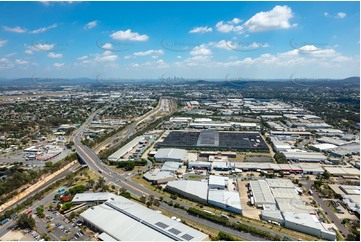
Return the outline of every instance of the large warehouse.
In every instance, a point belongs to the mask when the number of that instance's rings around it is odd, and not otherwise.
[[[276,203],[268,184],[265,180],[257,180],[255,181],[250,181],[250,188],[252,192],[254,200],[255,206],[260,207],[261,207],[264,205],[274,204]]]
[[[187,151],[183,149],[167,148],[165,149],[159,149],[155,155],[154,158],[155,158],[157,162],[161,162],[172,161],[179,162],[186,161],[187,155]]]
[[[179,194],[190,199],[203,203],[207,203],[208,191],[208,184],[209,183],[200,181],[184,180],[174,180],[176,181],[171,181],[167,183],[166,190],[170,191],[170,192]]]
[[[173,220],[165,216],[132,201],[120,196],[117,196],[100,205],[92,207],[81,214],[80,215],[86,225],[95,231],[100,233],[99,237],[101,240],[114,241],[177,241],[181,240],[192,241],[200,241],[209,240],[209,236],[203,233],[175,220]]]
[[[283,212],[282,214],[284,218],[284,224],[286,228],[290,228],[290,229],[313,235],[324,239],[333,241],[336,240],[336,235],[334,231],[327,230],[319,221],[316,216],[317,215],[313,215],[306,213]]]
[[[158,142],[156,145],[157,148],[164,147],[173,147],[189,149],[207,149],[228,150],[232,149],[239,150],[267,150],[268,152],[268,147],[265,142],[261,136],[258,132],[221,132],[214,130],[204,130],[200,132],[190,131],[174,131],[170,132],[163,142]]]

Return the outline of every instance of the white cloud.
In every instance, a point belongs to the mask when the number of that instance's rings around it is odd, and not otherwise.
[[[52,50],[55,46],[55,44],[37,43],[39,44],[34,44],[31,49],[33,50],[40,51],[48,51]]]
[[[97,20],[93,21],[92,21],[88,23],[84,26],[84,29],[91,29],[97,26],[98,22]]]
[[[335,18],[340,19],[342,19],[346,17],[347,15],[347,14],[343,12],[339,12],[335,15],[329,14],[328,12],[324,12],[324,16],[327,17]]]
[[[149,51],[138,52],[134,52],[132,55],[124,56],[124,59],[135,59],[136,57],[151,56],[151,58],[155,59],[159,58],[159,55],[163,55],[164,53],[164,51],[162,50],[147,50]]]
[[[33,54],[33,50],[32,49],[28,49],[24,51],[26,52],[24,53],[29,54]]]
[[[342,56],[336,56],[333,60],[333,61],[338,62],[345,62],[353,60],[351,59],[353,58]]]
[[[169,67],[170,65],[165,62],[164,60],[160,59],[156,61],[150,61],[143,63],[132,63],[130,66],[134,68],[143,67],[145,67],[149,69],[161,69]]]
[[[116,40],[122,40],[139,41],[146,41],[150,38],[145,34],[140,34],[136,32],[132,32],[131,29],[129,29],[125,31],[120,31],[122,30],[113,33],[113,34],[110,35],[110,37]]]
[[[231,22],[234,24],[240,24],[238,23],[242,22],[242,20],[238,18],[234,18]]]
[[[0,40],[0,47],[2,47],[6,45],[8,41],[9,40]]]
[[[247,20],[243,26],[249,31],[252,32],[257,32],[270,30],[277,29],[288,29],[292,27],[296,26],[296,24],[292,24],[289,22],[292,17],[293,19],[293,14],[291,8],[285,5],[284,6],[280,6],[276,5],[272,10],[265,12],[260,12],[256,14],[248,20]]]
[[[221,40],[217,42],[210,42],[206,45],[208,46],[216,48],[228,50],[245,51],[256,50],[256,49],[269,47],[269,44],[267,43],[249,42],[237,41],[225,40]]]
[[[101,48],[107,50],[111,50],[113,47],[112,43],[105,43],[105,44],[101,46]]]
[[[117,60],[118,58],[118,56],[114,54],[110,51],[104,51],[104,53],[100,55],[98,53],[94,59],[95,62],[113,62]]]
[[[28,64],[29,62],[22,59],[16,59],[15,62],[16,64],[25,65],[23,64]]]
[[[44,32],[50,29],[56,28],[57,26],[57,24],[54,24],[47,27],[43,27],[32,31],[30,31],[30,33],[35,34]]]
[[[341,18],[341,19],[346,17],[347,16],[346,13],[342,12],[341,12],[337,13],[336,19],[337,18]]]
[[[317,48],[316,46],[312,45],[305,45],[300,48],[296,49],[297,54],[308,54],[315,57],[329,57],[334,56],[336,55],[336,51],[333,49],[325,49]]]
[[[212,28],[207,26],[203,26],[205,27],[194,27],[191,31],[190,29],[189,33],[201,33],[212,32]]]
[[[163,55],[164,53],[164,51],[162,50],[147,50],[149,51],[140,52],[136,52],[132,55],[137,56],[141,56],[156,55]]]
[[[221,40],[222,41],[214,42],[210,42],[209,45],[210,46],[222,49],[230,50],[232,46],[232,45],[231,41]]]
[[[190,53],[191,55],[196,56],[204,56],[211,55],[212,53],[212,52],[206,45],[202,44],[202,45],[194,47]]]
[[[88,56],[83,56],[76,59],[80,60],[85,60],[89,58]]]
[[[47,56],[51,58],[62,58],[63,56],[63,55],[59,53],[57,54],[56,54],[52,52],[50,52]]]
[[[53,66],[57,68],[60,68],[64,66],[64,63],[54,63]]]
[[[182,59],[182,56],[178,56],[175,58],[179,59]]]
[[[13,27],[13,28],[5,26],[2,26],[3,30],[9,32],[19,33],[23,33],[27,32],[27,30],[19,26]]]
[[[226,33],[231,32],[242,33],[243,29],[243,26],[237,24],[241,22],[241,20],[237,18],[234,18],[233,20],[225,22],[223,21],[218,22],[216,25],[216,29],[220,32]]]

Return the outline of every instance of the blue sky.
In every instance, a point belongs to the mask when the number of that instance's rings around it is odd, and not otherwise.
[[[84,77],[95,78],[100,75],[104,78],[134,79],[141,78],[148,78],[152,79],[172,77],[213,79],[234,78],[272,79],[277,78],[341,78],[360,75],[360,25],[360,10],[359,2],[70,2],[0,2],[0,78],[39,77]]]

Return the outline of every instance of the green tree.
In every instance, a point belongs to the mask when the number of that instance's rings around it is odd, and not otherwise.
[[[23,214],[21,215],[20,215],[17,221],[17,226],[22,229],[33,229],[35,226],[35,221],[30,214]]]
[[[144,203],[145,204],[146,203],[146,199],[145,195],[144,195],[140,197],[140,202]]]
[[[327,171],[326,170],[323,174],[324,179],[328,180],[331,176],[331,174]]]

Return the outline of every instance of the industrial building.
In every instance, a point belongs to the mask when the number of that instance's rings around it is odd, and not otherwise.
[[[329,186],[336,194],[340,195],[342,199],[342,203],[350,210],[354,212],[356,216],[360,217],[360,187],[358,186],[343,185],[335,184],[330,184]]]
[[[261,219],[278,224],[291,229],[312,235],[328,240],[336,240],[336,233],[325,228],[315,215],[315,211],[313,207],[306,205],[304,201],[301,200],[293,183],[286,179],[267,179],[265,180],[250,181],[250,187],[254,200],[255,206],[264,208],[261,212]]]
[[[116,196],[102,204],[91,208],[80,214],[80,217],[88,227],[97,232],[99,232],[99,239],[109,241],[177,241],[181,240],[192,241],[200,241],[209,240],[209,236],[184,224],[175,220],[173,220],[157,212],[147,208],[139,204],[120,196]]]
[[[176,193],[182,196],[186,197],[190,199],[198,202],[211,204],[224,210],[240,214],[242,213],[241,202],[240,197],[238,191],[229,189],[229,177],[215,176],[211,175],[208,182],[198,181],[185,180],[181,180],[171,181],[167,183],[166,189],[172,193]]]
[[[132,150],[135,146],[139,144],[139,142],[143,141],[144,140],[144,136],[138,136],[128,143],[119,149],[114,153],[108,157],[108,160],[111,161],[118,161],[123,158],[124,154],[125,155]]]
[[[255,181],[250,181],[249,185],[252,192],[253,197],[254,201],[254,205],[258,207],[263,207],[261,206],[266,205],[274,204],[276,203],[268,184],[265,180],[257,180]]]
[[[174,180],[176,181],[171,181],[167,183],[166,190],[170,191],[171,193],[175,193],[201,203],[207,203],[208,195],[208,184],[209,183],[200,181],[184,180]]]
[[[228,177],[212,175],[209,176],[208,186],[209,184],[209,189],[223,190],[228,189],[228,185],[229,179]]]
[[[183,149],[170,148],[166,148],[164,149],[159,149],[155,155],[154,157],[158,163],[159,162],[174,161],[176,162],[177,161],[181,162],[186,161],[187,157],[187,151]]]
[[[198,161],[194,161],[196,162],[188,162],[188,169],[204,169],[208,170],[208,171],[212,169],[212,163],[210,162]]]
[[[316,216],[317,215],[312,215],[307,213],[285,212],[282,213],[282,214],[284,218],[284,226],[293,230],[299,231],[304,233],[313,235],[324,239],[333,241],[336,240],[336,234],[333,230],[331,231],[326,229],[321,223]]]
[[[294,173],[301,174],[299,173],[308,174],[323,174],[324,170],[320,164],[316,163],[309,163],[289,164],[285,164],[263,163],[258,163],[246,162],[240,163],[242,162],[236,162],[238,163],[234,163],[234,167],[243,171],[262,171],[279,172],[281,171],[285,173]]]
[[[360,177],[360,170],[357,169],[352,167],[334,166],[324,166],[323,168],[332,175],[335,176],[355,176]]]
[[[328,151],[328,150],[336,148],[337,146],[332,144],[324,143],[322,144],[315,144],[310,146],[310,148],[317,150],[324,151],[322,152],[327,151]]]
[[[229,158],[235,158],[237,157],[237,153],[235,152],[225,151],[221,152],[223,151],[202,151],[199,153],[199,157],[203,157],[216,156],[227,156]]]
[[[340,157],[348,155],[356,155],[360,154],[360,143],[349,143],[351,144],[346,144],[329,150],[327,151],[336,156],[340,156]]]
[[[73,198],[71,202],[75,204],[84,203],[102,203],[112,198],[117,197],[114,194],[106,192],[99,192],[97,193],[77,193]]]
[[[241,202],[239,194],[240,193],[236,191],[218,190],[209,190],[208,195],[208,203],[215,206],[225,210],[240,214],[242,213]]]
[[[156,168],[149,171],[144,174],[143,178],[150,182],[158,184],[163,184],[176,179],[175,175],[177,171],[182,165],[184,163],[178,162],[165,162],[161,168],[162,169]]]
[[[144,174],[143,178],[149,182],[151,182],[157,184],[163,184],[176,179],[176,177],[174,173],[169,171],[161,171],[161,169],[156,168],[154,169],[149,171]]]
[[[157,148],[164,147],[174,147],[188,149],[199,149],[228,150],[232,149],[245,151],[243,150],[261,150],[268,151],[268,147],[265,142],[261,136],[258,132],[226,132],[228,131],[221,132],[214,130],[204,130],[200,132],[190,131],[173,131],[169,133],[167,137],[165,137],[163,142],[159,142],[155,145]]]
[[[284,152],[282,152],[285,156],[287,160],[287,161],[300,162],[323,162],[327,161],[327,157],[321,153],[317,152],[307,152],[307,151],[292,149],[294,150],[288,150]]]
[[[188,128],[203,129],[210,129],[223,130],[227,130],[231,128],[237,128],[257,130],[259,129],[259,126],[255,123],[247,123],[227,122],[219,122],[211,121],[201,122],[197,122],[197,120],[195,120],[195,122],[189,124]]]

